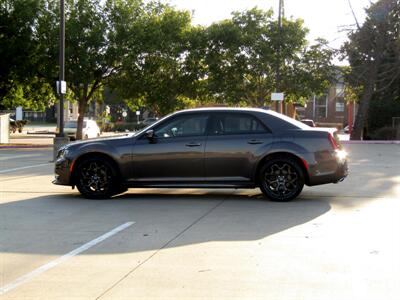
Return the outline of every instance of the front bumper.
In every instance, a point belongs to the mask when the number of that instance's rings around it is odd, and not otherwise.
[[[71,178],[71,174],[73,165],[73,161],[68,159],[69,158],[58,158],[55,163],[55,180],[51,183],[58,185],[66,185],[70,186],[72,185]]]

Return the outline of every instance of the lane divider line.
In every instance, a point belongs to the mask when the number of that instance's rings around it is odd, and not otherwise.
[[[89,242],[54,260],[18,278],[14,281],[0,288],[0,296],[8,292],[29,281],[47,271],[55,267],[73,257],[81,253],[111,237],[133,225],[136,222],[127,222],[96,238]]]
[[[31,168],[44,166],[52,164],[53,163],[43,163],[45,164],[40,164],[28,166],[21,167],[17,168],[2,170],[0,170],[0,174],[13,172],[16,171],[27,169]]]

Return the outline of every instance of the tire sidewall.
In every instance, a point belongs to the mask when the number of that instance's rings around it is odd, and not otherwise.
[[[274,158],[265,162],[264,166],[261,169],[259,173],[259,182],[260,182],[259,186],[261,190],[266,197],[272,201],[277,202],[287,202],[292,200],[296,198],[301,192],[304,186],[305,180],[303,171],[297,162],[293,159],[287,158],[281,157],[283,158]],[[264,177],[265,177],[265,173],[271,165],[276,163],[284,163],[288,164],[295,169],[299,177],[298,181],[298,185],[297,189],[295,193],[288,197],[282,198],[276,197],[269,189],[266,184]]]

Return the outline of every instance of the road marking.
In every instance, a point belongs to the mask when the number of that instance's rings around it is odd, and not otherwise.
[[[18,154],[20,155],[10,156],[5,156],[0,158],[0,161],[5,161],[11,159],[20,158],[35,157],[39,157],[43,155],[41,154]]]
[[[127,222],[98,237],[95,239],[66,254],[34,270],[33,271],[18,278],[14,281],[0,288],[0,295],[2,295],[29,281],[43,273],[51,269],[73,257],[79,254],[100,243],[110,237],[118,233],[135,224],[135,222]]]
[[[32,168],[44,166],[52,164],[53,163],[43,163],[45,164],[41,164],[26,166],[17,168],[2,170],[1,169],[0,174],[13,172],[16,171]]]

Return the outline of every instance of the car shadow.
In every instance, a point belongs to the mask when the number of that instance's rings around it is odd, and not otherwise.
[[[295,201],[286,203],[276,203],[266,200],[258,190],[156,190],[133,190],[109,200],[86,200],[76,193],[68,194],[54,194],[0,204],[1,223],[0,250],[4,253],[18,253],[62,255],[127,222],[135,222],[134,225],[85,253],[87,255],[94,254],[127,253],[191,245],[209,242],[228,241],[253,241],[262,239],[296,226],[312,221],[330,210],[330,203],[321,199],[311,199],[299,198]]]

